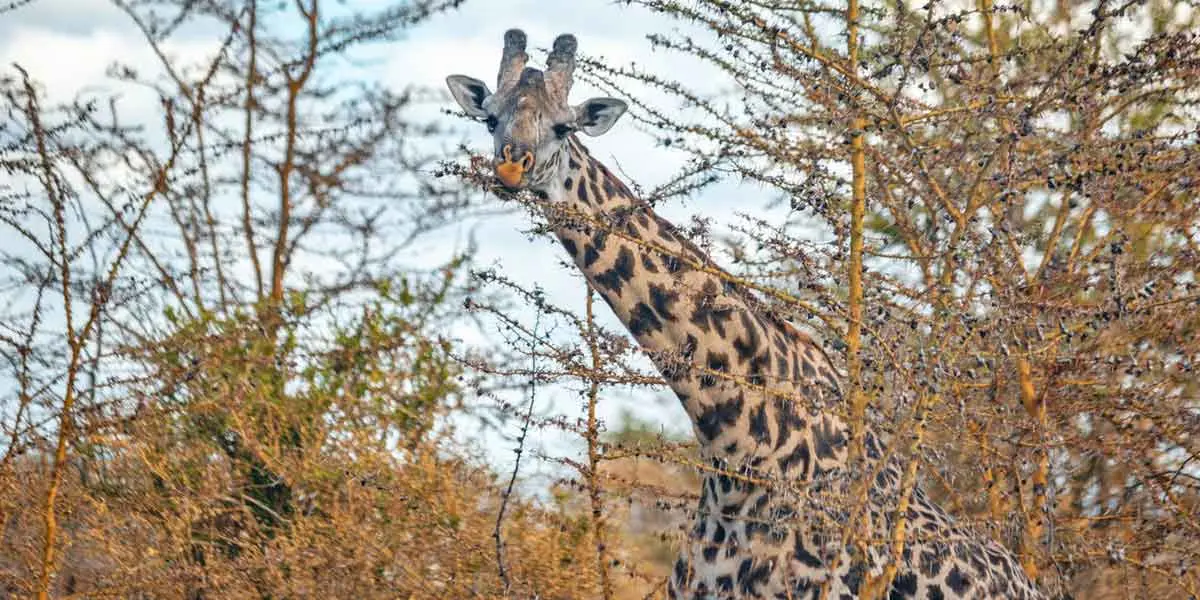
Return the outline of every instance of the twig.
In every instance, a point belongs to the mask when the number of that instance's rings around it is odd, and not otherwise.
[[[613,597],[613,591],[609,568],[603,524],[603,508],[598,481],[598,470],[601,457],[599,450],[599,430],[596,415],[600,382],[599,377],[593,377],[589,385],[588,396],[587,430],[586,435],[588,458],[587,482],[592,514],[592,525],[603,598],[609,600]],[[594,317],[594,294],[590,285],[587,289],[586,303],[587,339],[592,363],[590,368],[594,374],[600,374],[601,362]]]
[[[507,506],[515,484],[524,450],[524,446],[531,423],[533,408],[536,396],[536,353],[531,353],[531,375],[529,387],[529,397],[519,436],[517,440],[517,446],[514,451],[516,456],[510,479],[501,500],[493,533],[499,577],[502,581],[506,596],[511,588],[511,580],[504,561],[503,545],[503,538],[501,529]],[[533,330],[535,335],[539,329],[542,313],[539,304]]]

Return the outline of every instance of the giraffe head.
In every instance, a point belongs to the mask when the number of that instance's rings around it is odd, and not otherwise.
[[[454,98],[469,116],[485,122],[494,139],[494,171],[500,182],[510,189],[531,188],[540,190],[553,182],[566,161],[567,140],[576,130],[595,137],[605,133],[627,109],[624,101],[611,98],[594,98],[574,106],[567,104],[572,80],[577,42],[573,35],[565,34],[556,37],[544,71],[525,66],[529,56],[525,52],[526,34],[513,28],[504,34],[504,47],[495,92],[491,91],[483,81],[463,75],[450,75],[447,84]]]

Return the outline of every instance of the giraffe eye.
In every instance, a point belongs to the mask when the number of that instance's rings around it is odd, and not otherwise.
[[[489,133],[493,133],[498,125],[498,119],[495,115],[490,115],[486,118],[485,122]]]
[[[571,133],[574,129],[570,124],[561,123],[553,126],[552,130],[559,139],[564,138]]]

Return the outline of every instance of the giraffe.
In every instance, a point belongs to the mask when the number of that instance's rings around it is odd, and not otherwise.
[[[671,598],[830,598],[846,600],[864,597],[870,584],[893,562],[889,599],[1045,599],[1006,548],[960,525],[916,486],[906,515],[908,536],[898,562],[882,540],[891,528],[903,465],[872,430],[865,433],[865,458],[854,466],[875,473],[864,507],[878,532],[857,554],[839,536],[852,508],[828,499],[848,490],[848,426],[835,410],[844,399],[838,373],[820,345],[774,313],[748,289],[736,283],[678,229],[657,214],[587,150],[576,133],[599,137],[611,128],[628,106],[617,98],[593,98],[573,106],[568,104],[578,42],[570,33],[556,37],[544,71],[527,67],[526,34],[516,29],[506,31],[496,90],[465,74],[446,77],[450,93],[469,117],[485,122],[494,142],[494,176],[507,190],[530,190],[540,201],[563,248],[654,363],[686,411],[705,459],[713,465],[703,478],[696,514],[666,587]]]

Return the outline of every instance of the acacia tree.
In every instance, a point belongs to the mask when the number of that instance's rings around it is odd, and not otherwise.
[[[391,40],[460,1],[409,1],[372,12],[348,12],[318,1],[279,5],[254,2],[117,2],[160,64],[148,73],[120,63],[109,71],[119,91],[145,90],[160,103],[154,114],[135,114],[118,97],[92,93],[65,105],[49,106],[34,74],[15,66],[0,82],[6,117],[0,125],[0,162],[8,178],[0,185],[5,305],[0,331],[6,393],[2,401],[3,457],[0,461],[0,589],[17,596],[179,594],[191,597],[394,594],[446,579],[486,554],[414,539],[412,531],[486,521],[487,474],[467,461],[439,455],[437,420],[462,400],[462,374],[437,331],[449,320],[460,285],[461,256],[433,265],[412,257],[415,240],[480,208],[457,185],[426,179],[442,129],[412,116],[413,109],[438,97],[418,88],[396,90],[353,77],[352,62],[362,48]],[[199,32],[216,40],[201,62],[186,62],[176,52]],[[544,536],[530,542],[543,550],[559,538]],[[434,557],[444,557],[424,567],[411,553]]]
[[[597,408],[617,392],[662,384],[624,334],[599,325],[590,294],[562,307],[490,270],[475,273],[466,307],[492,315],[519,363],[484,353],[456,356],[433,334],[458,304],[458,261],[421,270],[404,267],[407,243],[450,219],[491,206],[424,170],[438,158],[413,143],[440,132],[407,116],[422,91],[391,92],[344,76],[353,48],[389,38],[455,2],[412,2],[371,14],[335,12],[327,3],[250,3],[120,3],[162,62],[161,77],[117,67],[115,78],[153,91],[162,108],[141,122],[96,95],[62,107],[47,106],[32,74],[15,70],[0,85],[8,117],[0,124],[0,162],[10,180],[0,190],[6,301],[0,347],[13,392],[3,398],[0,474],[0,581],[11,594],[250,596],[659,597],[679,525],[694,505],[695,448],[645,431],[608,436]],[[653,47],[695,57],[724,73],[737,94],[709,95],[651,72],[588,61],[580,75],[618,91],[638,84],[691,108],[672,111],[635,93],[633,115],[671,151],[689,156],[687,168],[643,196],[653,204],[674,202],[723,178],[746,179],[788,210],[784,221],[748,219],[727,239],[713,241],[702,218],[690,234],[724,251],[740,282],[819,334],[844,361],[852,388],[846,418],[893,434],[889,450],[908,458],[907,485],[919,481],[949,509],[1018,551],[1045,589],[1085,597],[1178,596],[1197,591],[1196,346],[1196,38],[1191,14],[1157,2],[1074,4],[845,4],[641,0],[634,3],[688,22],[693,34],[652,36]],[[528,426],[570,431],[582,440],[582,458],[550,457],[563,471],[550,504],[523,501],[507,473],[501,482],[438,445],[438,418],[481,380],[460,381],[463,363],[505,385],[578,392],[580,414],[539,416],[525,402],[495,405]],[[209,61],[189,65],[170,58],[172,41],[194,27],[219,33]],[[901,555],[905,531],[875,531]],[[844,531],[848,543],[862,541],[863,524],[852,519]]]
[[[1198,258],[1197,154],[1200,48],[1193,9],[1155,1],[1080,3],[992,2],[858,3],[635,0],[630,3],[686,22],[685,32],[650,36],[652,48],[695,57],[727,77],[720,96],[695,90],[698,85],[639,68],[585,61],[590,82],[632,98],[633,114],[666,151],[687,154],[687,168],[643,196],[652,204],[668,202],[732,177],[768,190],[762,200],[789,208],[781,223],[749,218],[722,244],[738,278],[795,320],[806,323],[842,355],[851,389],[843,411],[857,433],[868,421],[890,436],[890,451],[906,457],[905,490],[919,482],[953,512],[1020,553],[1023,567],[1047,592],[1085,597],[1191,597],[1200,592],[1197,465]],[[580,334],[579,340],[545,337],[516,316],[505,317],[514,336],[537,340],[538,373],[578,383],[589,418],[546,423],[574,431],[587,442],[588,460],[569,481],[592,500],[599,573],[629,549],[604,543],[605,514],[636,498],[685,514],[695,502],[684,486],[635,481],[597,480],[598,465],[637,456],[688,465],[692,455],[676,446],[605,445],[594,422],[595,387],[658,385],[622,335],[593,326],[590,296],[584,309],[546,309]],[[889,529],[868,534],[865,522],[852,518],[842,532],[847,543],[886,543],[899,561],[909,534],[899,516]],[[702,220],[692,232],[704,242],[706,228]]]

